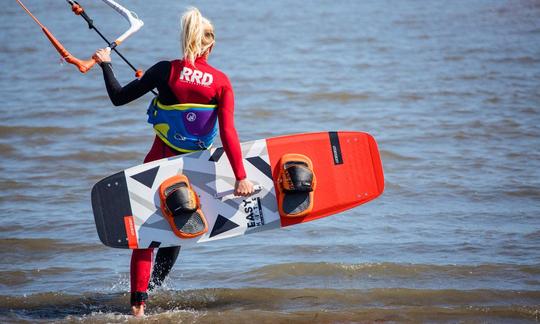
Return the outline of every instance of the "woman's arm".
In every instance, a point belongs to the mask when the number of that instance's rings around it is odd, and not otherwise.
[[[162,79],[167,78],[170,71],[170,62],[163,61],[156,64],[147,70],[141,79],[136,79],[127,84],[126,86],[122,87],[116,78],[110,62],[104,62],[100,64],[102,68],[106,87],[109,97],[114,105],[117,106],[123,105],[141,97],[142,96],[157,87]]]
[[[232,167],[237,180],[242,180],[246,178],[246,174],[243,163],[239,140],[234,124],[234,94],[229,84],[228,86],[223,87],[218,106],[218,116],[220,135],[224,150],[226,153]]]
[[[97,51],[93,57],[99,63],[102,68],[106,87],[109,97],[114,105],[117,106],[123,105],[132,101],[142,96],[158,86],[167,80],[170,72],[170,62],[166,61],[159,62],[147,70],[141,79],[137,79],[122,87],[116,78],[112,67],[110,55],[110,50],[106,49],[102,49]]]

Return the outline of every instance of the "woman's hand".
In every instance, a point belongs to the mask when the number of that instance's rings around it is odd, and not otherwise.
[[[252,182],[246,179],[242,179],[244,180],[237,180],[235,184],[235,188],[234,195],[238,196],[242,196],[246,197],[251,195],[254,191],[253,184]]]
[[[105,62],[106,63],[110,63],[111,61],[111,59],[110,54],[111,50],[108,46],[107,48],[97,50],[95,54],[91,57],[96,61],[96,63],[100,64]]]

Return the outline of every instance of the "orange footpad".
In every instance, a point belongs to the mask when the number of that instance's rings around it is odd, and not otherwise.
[[[307,156],[299,154],[286,154],[281,157],[279,164],[279,171],[277,191],[278,195],[278,207],[281,216],[288,217],[302,217],[307,215],[312,211],[314,203],[314,192],[316,185],[316,179],[313,170],[313,163]]]
[[[188,178],[184,175],[180,174],[167,179],[160,185],[159,192],[161,203],[161,208],[163,215],[170,225],[175,235],[181,238],[191,238],[199,236],[207,232],[208,228],[207,222],[201,209],[199,197],[191,186]]]

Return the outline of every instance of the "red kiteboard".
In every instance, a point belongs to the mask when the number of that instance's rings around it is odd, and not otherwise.
[[[103,179],[95,185],[92,191],[92,202],[97,229],[102,242],[110,247],[131,248],[160,247],[196,244],[304,223],[341,212],[377,198],[384,191],[384,176],[377,145],[373,137],[369,133],[341,131],[298,134],[258,140],[240,144],[248,179],[257,185],[258,189],[251,197],[231,197],[235,181],[232,169],[222,147],[159,160],[130,168]],[[171,181],[180,175],[186,176],[196,196],[195,200],[189,190],[175,191],[180,213],[165,216],[160,201],[166,200],[160,190],[166,190]],[[204,222],[193,222],[189,215],[195,215],[195,206],[200,209],[199,215],[204,215]],[[190,237],[172,230],[170,226],[177,226],[180,231],[188,230],[201,235]]]

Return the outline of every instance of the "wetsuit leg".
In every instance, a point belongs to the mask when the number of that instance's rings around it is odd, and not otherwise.
[[[132,306],[144,304],[147,298],[147,294],[146,294],[150,277],[150,272],[152,265],[153,249],[134,249],[132,253],[130,277],[131,287],[131,304]]]
[[[170,272],[178,257],[180,250],[180,246],[175,247],[159,248],[155,258],[155,262],[151,278],[150,289],[161,286],[162,283],[166,277]]]
[[[147,297],[147,291],[149,286],[150,276],[152,265],[153,249],[135,249],[132,254],[130,274],[131,276],[131,287],[132,305],[138,305],[143,304]],[[161,284],[172,268],[178,256],[181,247],[159,248],[156,258],[152,283],[150,287],[162,285]],[[157,160],[166,157],[176,156],[182,153],[175,151],[170,148],[156,136],[151,149],[144,160],[145,163]]]

